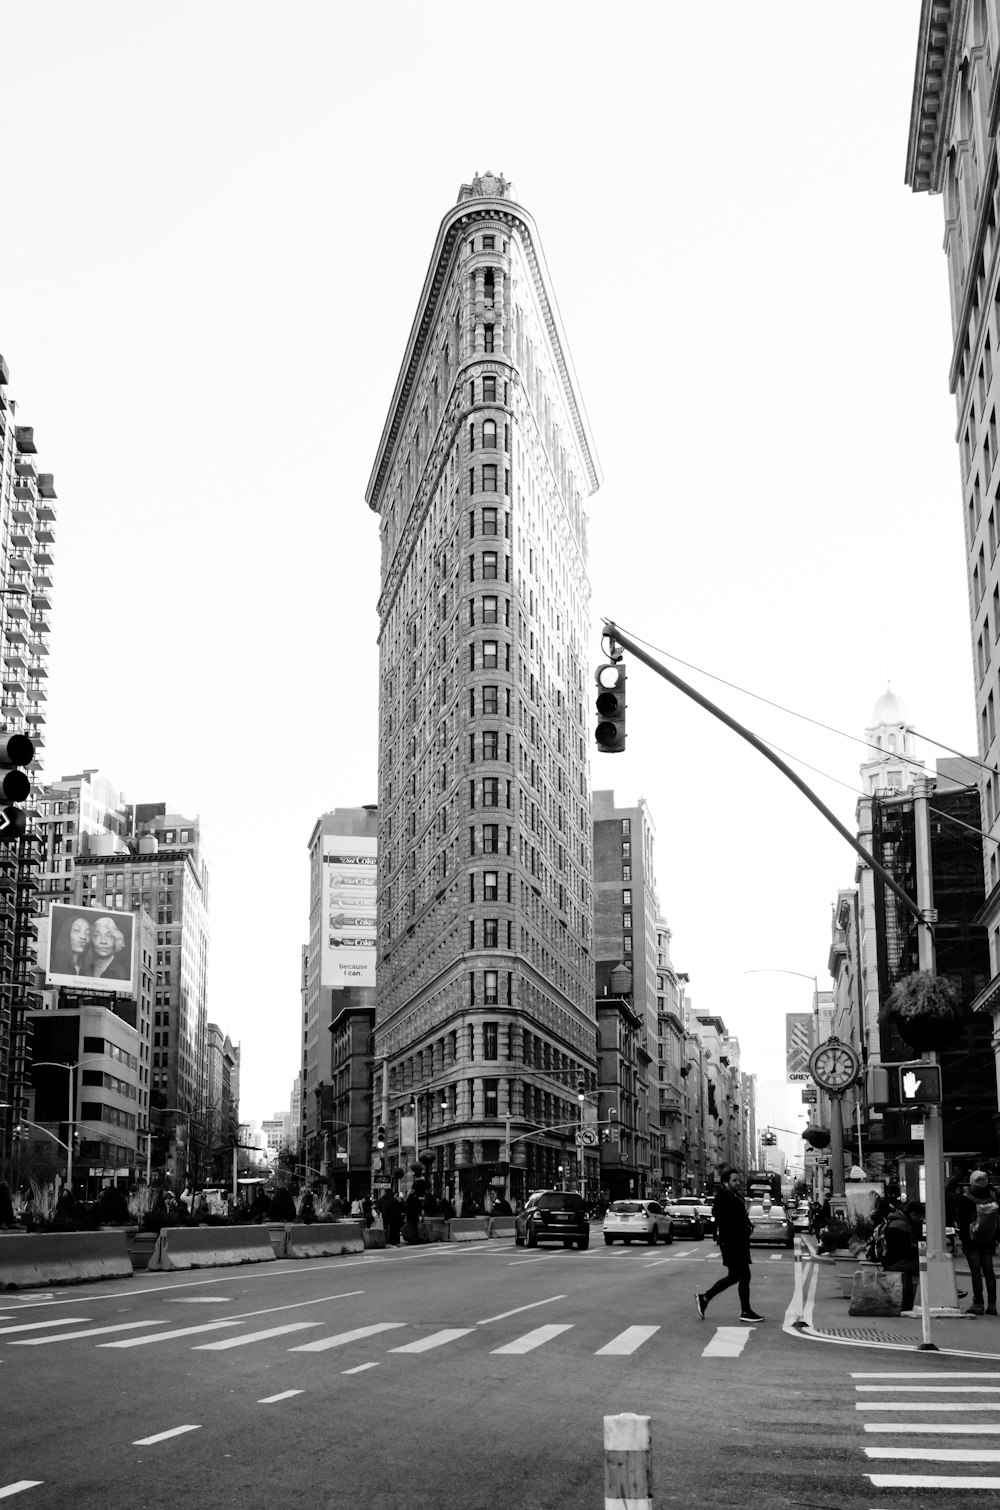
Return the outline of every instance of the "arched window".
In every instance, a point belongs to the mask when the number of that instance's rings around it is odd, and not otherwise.
[[[486,305],[490,307],[494,306],[495,292],[495,277],[493,269],[487,269],[484,275],[484,300]]]
[[[497,433],[496,421],[489,419],[483,422],[482,433],[482,445],[484,449],[496,449]]]

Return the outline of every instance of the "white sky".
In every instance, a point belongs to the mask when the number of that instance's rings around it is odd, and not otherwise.
[[[299,952],[307,933],[307,838],[320,811],[376,801],[378,543],[364,492],[439,222],[475,170],[504,172],[539,227],[606,481],[590,505],[595,664],[601,615],[677,657],[858,737],[888,674],[920,732],[974,753],[975,731],[954,406],[946,390],[950,337],[941,204],[903,186],[919,1],[866,7],[861,31],[832,3],[522,3],[477,10],[465,4],[197,3],[0,3],[6,206],[0,245],[0,343],[19,408],[59,493],[46,775],[99,767],[134,800],[161,800],[204,819],[213,866],[210,1016],[243,1045],[243,1116],[284,1109],[299,1059]],[[630,664],[628,753],[592,757],[592,782],[629,804],[644,795],[656,822],[659,895],[698,1011],[721,1014],[760,1080],[762,1118],[797,1129],[800,1096],[783,1088],[784,1012],[810,1008],[811,981],[744,971],[774,966],[827,980],[831,903],[855,873],[852,851],[763,758],[636,662]],[[762,735],[826,774],[801,773],[852,826],[862,748],[697,676],[694,682]]]

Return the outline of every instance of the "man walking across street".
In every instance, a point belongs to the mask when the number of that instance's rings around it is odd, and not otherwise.
[[[737,1284],[741,1307],[740,1321],[748,1324],[764,1322],[764,1318],[752,1309],[750,1301],[750,1236],[752,1228],[743,1197],[743,1184],[741,1176],[729,1166],[723,1165],[720,1170],[719,1181],[713,1204],[716,1238],[727,1273],[706,1292],[697,1294],[698,1315],[704,1320],[709,1302],[718,1294]]]

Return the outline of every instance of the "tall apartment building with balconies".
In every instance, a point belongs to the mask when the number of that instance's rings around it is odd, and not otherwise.
[[[382,1066],[375,1096],[387,1121],[390,1164],[412,1158],[412,1117],[398,1118],[414,1101],[420,1150],[435,1152],[435,1173],[452,1189],[480,1191],[499,1176],[509,1132],[512,1192],[552,1183],[573,1142],[579,1077],[593,1088],[596,1059],[592,940],[592,866],[588,758],[590,711],[586,500],[599,486],[600,472],[535,224],[501,177],[485,174],[464,185],[439,230],[365,497],[381,521],[378,958],[376,1056]]]
[[[31,774],[37,780],[44,743],[45,708],[56,498],[52,474],[39,471],[33,429],[17,421],[16,402],[8,392],[9,370],[0,355],[0,661],[0,729],[5,733],[28,733],[37,751]],[[13,1123],[20,1112],[27,1067],[27,1011],[38,1003],[34,991],[37,896],[37,848],[35,831],[30,821],[25,836],[15,844],[0,846],[0,1102],[5,1107],[0,1118],[0,1164],[8,1171]]]

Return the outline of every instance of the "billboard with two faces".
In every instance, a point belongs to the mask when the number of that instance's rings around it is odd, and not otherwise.
[[[54,902],[50,904],[48,954],[46,965],[46,984],[88,992],[101,991],[135,995],[135,945],[138,933],[137,913],[107,911]]]

